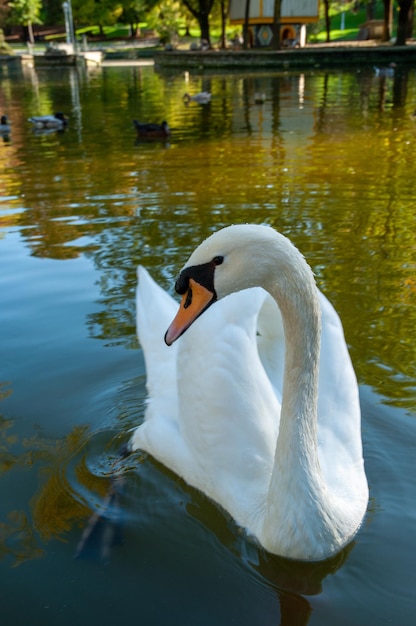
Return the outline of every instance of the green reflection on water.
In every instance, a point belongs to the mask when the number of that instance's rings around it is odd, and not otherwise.
[[[234,222],[268,223],[288,235],[303,252],[316,273],[318,283],[340,312],[359,380],[374,387],[391,402],[414,410],[415,358],[413,336],[415,325],[415,161],[416,124],[413,115],[416,92],[416,71],[398,72],[394,81],[376,79],[370,71],[205,76],[159,75],[150,68],[104,68],[93,74],[70,72],[37,73],[27,68],[22,76],[5,79],[8,114],[13,121],[13,136],[1,154],[4,214],[0,209],[1,228],[18,228],[32,255],[62,260],[82,255],[90,257],[99,273],[100,293],[99,309],[86,320],[91,335],[110,344],[119,343],[135,347],[134,296],[137,263],[145,264],[164,287],[172,291],[174,277],[194,247],[213,230]],[[30,132],[26,119],[31,115],[52,110],[66,110],[72,121],[66,133],[37,136]],[[171,143],[137,143],[131,121],[134,117],[142,121],[168,120],[173,130]],[[210,106],[183,106],[183,92],[212,91]],[[267,94],[263,105],[253,103],[256,90]]]

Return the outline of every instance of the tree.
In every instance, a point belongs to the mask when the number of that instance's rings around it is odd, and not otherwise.
[[[393,5],[393,0],[383,0],[384,10],[384,15],[383,22],[384,20],[383,31],[383,41],[389,41],[391,36],[393,11],[392,13]]]
[[[183,3],[190,12],[198,22],[200,28],[201,40],[205,40],[210,47],[211,44],[210,37],[210,33],[209,16],[211,12],[214,2],[214,0],[182,0]]]
[[[100,2],[96,2],[95,0],[72,0],[72,6],[74,21],[78,24],[84,24],[98,25],[100,30],[100,35],[104,37],[104,26],[113,25],[117,23],[122,13],[122,8],[121,3],[117,3],[112,0],[100,0]]]
[[[408,34],[409,22],[409,18],[413,4],[414,0],[396,0],[399,8],[398,14],[397,31],[396,45],[405,45]]]
[[[165,1],[165,4],[156,4],[155,8],[148,17],[148,25],[158,33],[161,43],[166,44],[171,44],[175,46],[177,41],[180,22],[180,8],[179,3],[173,0]]]
[[[244,21],[243,28],[243,47],[245,50],[248,49],[249,45],[249,28],[250,6],[250,0],[246,0],[245,9]]]
[[[330,17],[329,13],[330,5],[330,0],[324,0],[324,10],[325,18],[326,38],[326,42],[330,42]]]
[[[139,25],[140,21],[144,21],[148,14],[153,8],[157,4],[158,0],[119,0],[122,7],[122,13],[120,17],[120,22],[128,24],[130,28],[131,37],[136,37],[140,35],[140,30]]]
[[[272,49],[276,50],[280,49],[280,36],[281,14],[281,10],[282,0],[274,0],[274,19],[272,27],[273,34],[272,41]]]
[[[226,48],[226,28],[227,18],[229,7],[229,3],[224,0],[220,0],[221,25],[221,39],[220,46],[222,49]]]
[[[13,48],[8,44],[5,40],[3,29],[0,29],[0,55],[9,55],[14,54]]]
[[[13,2],[9,2],[9,6],[12,10],[10,18],[11,20],[27,28],[28,38],[30,43],[34,44],[33,24],[41,24],[40,13],[42,4],[42,0],[14,0]]]
[[[184,7],[184,5],[177,0],[164,0],[163,4],[156,1],[152,11],[147,16],[147,20],[149,27],[153,28],[159,35],[162,43],[169,43],[175,46],[177,42],[180,28],[185,23],[186,32],[188,32],[190,26],[189,21],[190,17],[189,13]]]

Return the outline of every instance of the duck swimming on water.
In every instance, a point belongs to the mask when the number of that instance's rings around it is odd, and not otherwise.
[[[185,104],[189,104],[191,102],[195,102],[201,104],[208,104],[211,100],[212,94],[209,92],[204,92],[206,91],[191,95],[189,93],[185,93],[183,97]]]
[[[6,115],[2,115],[0,119],[0,133],[5,135],[10,133],[11,129],[11,125]]]
[[[46,129],[62,129],[66,127],[68,123],[68,119],[63,112],[58,112],[52,115],[38,116],[33,116],[27,120],[32,123],[37,130]]]
[[[396,67],[397,67],[396,63],[392,62],[386,67],[380,67],[374,66],[374,70],[376,78],[377,77],[384,77],[393,78],[395,74]]]
[[[139,138],[166,138],[171,135],[171,131],[168,123],[163,120],[161,124],[151,123],[141,123],[136,120],[133,120],[134,127],[136,128],[137,133]]]

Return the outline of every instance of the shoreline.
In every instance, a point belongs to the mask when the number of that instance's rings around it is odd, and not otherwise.
[[[388,65],[393,62],[399,67],[416,67],[416,40],[410,40],[406,46],[396,46],[390,43],[383,44],[375,40],[361,41],[318,43],[308,44],[302,48],[283,49],[275,51],[258,48],[246,50],[216,49],[206,51],[185,49],[165,50],[157,50],[154,45],[123,49],[114,47],[95,49],[91,46],[88,50],[72,56],[59,54],[55,55],[19,53],[12,55],[0,55],[0,64],[12,62],[34,64],[40,66],[56,66],[75,65],[78,58],[94,66],[154,65],[157,70],[161,70],[226,71],[236,70],[241,71],[279,71],[335,68],[340,69],[351,66],[368,67]]]
[[[175,68],[206,70],[206,69],[273,69],[277,70],[326,68],[335,67],[340,68],[352,65],[368,66],[379,65],[387,65],[394,61],[397,65],[416,66],[416,42],[409,43],[405,46],[397,46],[390,44],[381,44],[373,42],[355,42],[346,42],[323,44],[310,44],[302,48],[275,51],[258,49],[244,50],[220,50],[200,51],[182,50],[160,51],[155,52],[154,57],[155,67],[164,69]]]

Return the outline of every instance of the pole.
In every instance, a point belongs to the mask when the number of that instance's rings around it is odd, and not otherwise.
[[[77,52],[76,48],[77,48],[75,35],[74,28],[72,11],[71,0],[67,0],[62,4],[63,12],[64,10],[65,23],[66,35],[67,43],[71,43],[75,54]]]

